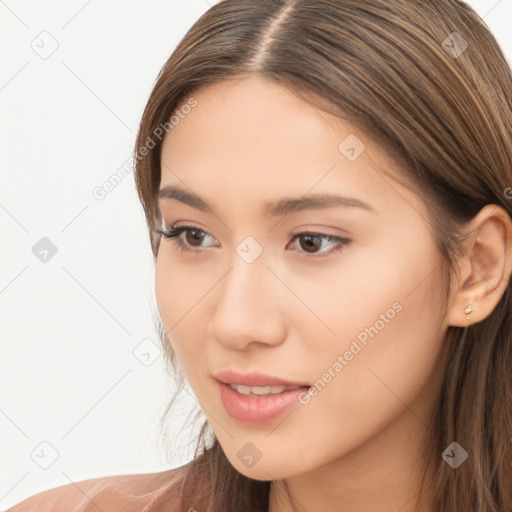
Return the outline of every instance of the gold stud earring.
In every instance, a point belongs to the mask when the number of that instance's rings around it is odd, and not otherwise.
[[[469,320],[470,316],[470,315],[473,311],[472,305],[469,305],[464,309],[464,313],[466,314],[466,319]]]

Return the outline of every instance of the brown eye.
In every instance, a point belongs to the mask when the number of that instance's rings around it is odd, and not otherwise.
[[[178,250],[182,252],[188,252],[198,254],[204,250],[200,249],[207,246],[202,245],[203,240],[208,237],[213,238],[211,234],[204,230],[193,226],[182,226],[184,227],[172,228],[168,231],[158,231],[164,238],[175,243]],[[181,237],[184,233],[185,237]]]
[[[301,240],[300,245],[306,252],[316,252],[322,245],[322,239],[318,236],[310,234],[300,236],[299,240]]]
[[[350,239],[319,233],[298,233],[292,240],[293,244],[298,238],[299,242],[299,248],[295,249],[300,253],[310,255],[314,257],[324,257],[344,249],[351,241]],[[324,242],[330,242],[330,249],[328,244],[322,251],[321,249]]]
[[[190,244],[192,246],[201,246],[201,243],[204,238],[205,232],[201,230],[197,229],[190,229],[186,231],[185,232],[185,238],[186,242]]]

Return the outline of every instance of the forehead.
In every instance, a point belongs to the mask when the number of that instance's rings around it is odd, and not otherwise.
[[[242,193],[246,195],[247,203],[268,200],[285,196],[303,196],[310,191],[319,193],[334,192],[359,198],[376,206],[411,194],[406,188],[399,192],[398,187],[383,171],[393,174],[394,163],[389,155],[351,124],[316,108],[281,85],[261,78],[246,78],[220,82],[202,87],[191,94],[198,104],[183,116],[164,139],[161,156],[161,188],[170,185],[187,185],[200,196],[221,196],[223,201],[239,200]],[[414,198],[408,198],[409,207]]]
[[[229,154],[233,157],[238,156],[241,152],[259,160],[271,153],[274,159],[292,148],[293,153],[288,152],[287,159],[314,153],[312,149],[318,149],[318,145],[336,147],[339,134],[330,133],[334,140],[326,140],[327,132],[334,132],[333,121],[283,86],[272,81],[252,77],[225,81],[201,87],[192,94],[198,105],[174,127],[164,141],[164,147],[169,150],[182,152],[199,159],[204,153],[198,144],[207,145],[209,157],[214,152],[221,156]]]

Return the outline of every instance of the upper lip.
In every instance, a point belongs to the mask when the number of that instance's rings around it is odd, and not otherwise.
[[[250,386],[265,386],[280,385],[292,387],[293,386],[297,386],[301,387],[310,385],[302,382],[298,382],[290,381],[276,377],[255,372],[243,374],[232,370],[225,370],[214,374],[214,377],[221,382],[228,384],[236,384]]]

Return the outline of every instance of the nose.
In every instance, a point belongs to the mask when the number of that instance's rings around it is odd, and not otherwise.
[[[208,334],[225,348],[232,350],[244,350],[251,347],[260,346],[275,346],[281,343],[286,337],[286,330],[284,306],[287,299],[284,286],[267,266],[263,254],[252,263],[248,263],[236,254],[231,268],[216,289],[213,299],[215,306],[214,313],[208,329]]]

